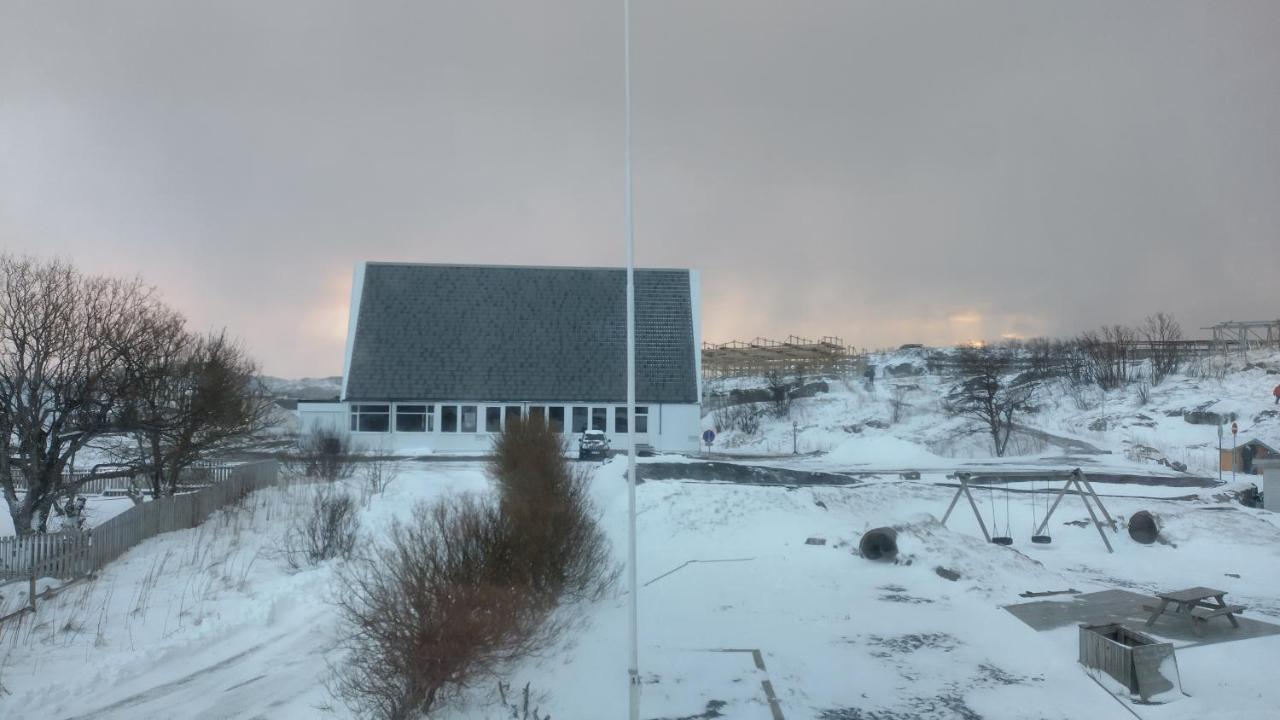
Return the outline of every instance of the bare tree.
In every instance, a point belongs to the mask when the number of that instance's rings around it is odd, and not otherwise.
[[[260,433],[268,421],[270,403],[257,377],[257,367],[241,347],[219,332],[202,336],[186,332],[181,316],[171,313],[153,318],[151,335],[136,347],[130,357],[130,371],[136,375],[135,390],[123,405],[121,425],[132,430],[146,458],[154,496],[175,493],[182,471],[211,454]]]
[[[890,400],[891,413],[890,424],[897,424],[901,419],[905,409],[909,405],[906,401],[906,396],[912,391],[916,389],[916,386],[910,385],[893,385]]]
[[[765,375],[769,396],[770,413],[776,418],[790,417],[791,397],[791,386],[779,370],[771,370]]]
[[[957,350],[953,370],[955,381],[944,401],[944,405],[951,414],[969,417],[982,423],[991,437],[996,456],[1003,456],[1007,448],[1016,415],[1029,410],[1039,382],[1024,375],[1015,377],[1016,359],[1011,348],[984,346],[980,347],[963,347]]]
[[[127,370],[128,351],[145,338],[151,317],[162,310],[151,290],[139,281],[85,276],[66,263],[0,255],[0,418],[0,482],[17,534],[44,531],[53,502],[78,489],[62,472],[75,453],[93,438],[113,428],[117,409],[133,390],[134,379]],[[17,469],[25,482],[26,491],[19,497],[10,462],[15,455],[20,458]]]
[[[1088,331],[1079,336],[1078,343],[1085,358],[1090,378],[1106,390],[1114,389],[1128,384],[1133,379],[1133,369],[1135,362],[1133,355],[1138,334],[1135,328],[1117,324],[1103,327],[1098,331]]]
[[[1143,340],[1147,342],[1150,354],[1151,384],[1158,385],[1167,377],[1180,369],[1185,357],[1182,345],[1183,335],[1180,325],[1172,316],[1161,311],[1145,319],[1139,330]]]

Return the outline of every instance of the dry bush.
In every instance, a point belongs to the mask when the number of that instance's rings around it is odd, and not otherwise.
[[[304,565],[313,566],[330,559],[350,557],[355,548],[359,536],[360,522],[357,503],[347,492],[332,485],[321,485],[312,492],[309,503],[302,512],[294,517],[293,523],[286,532],[284,553],[287,561],[292,568],[297,569]]]
[[[765,373],[765,378],[770,397],[769,403],[770,413],[777,418],[785,418],[790,416],[791,404],[791,386],[779,371],[773,370]]]
[[[540,421],[509,421],[506,429],[495,441],[489,472],[498,489],[501,512],[519,541],[516,561],[517,571],[526,575],[522,579],[533,592],[553,598],[567,597],[574,600],[595,600],[603,597],[618,575],[611,559],[609,542],[595,520],[595,511],[589,495],[590,472],[566,459],[561,437]]]
[[[372,459],[361,464],[359,471],[359,477],[363,499],[366,504],[373,496],[383,494],[388,486],[398,477],[398,466],[395,461],[382,459]]]
[[[341,479],[349,478],[355,473],[354,454],[349,436],[335,429],[321,426],[313,429],[299,437],[297,441],[297,452],[286,462],[286,470],[294,478],[310,478],[332,483]]]
[[[594,520],[587,476],[567,461],[561,436],[539,421],[511,421],[496,441],[490,473],[498,489],[496,501],[468,495],[417,508],[413,522],[391,526],[389,546],[339,567],[338,605],[345,625],[346,660],[332,669],[329,688],[355,713],[389,720],[418,717],[479,684],[500,680],[511,662],[554,646],[577,624],[571,607],[575,602],[602,598],[617,578],[606,538]]]
[[[496,504],[472,497],[461,497],[418,508],[413,522],[392,524],[389,544],[374,554],[340,568],[339,608],[346,626],[345,643],[348,655],[330,676],[331,690],[358,714],[388,720],[415,719],[469,688],[498,679],[497,672],[509,662],[539,650],[555,640],[554,627],[547,626],[548,607],[532,600],[526,586],[512,581],[514,544],[510,526]]]
[[[718,434],[731,430],[736,430],[748,437],[755,436],[760,430],[760,420],[759,413],[753,403],[728,406],[713,411],[713,423]]]

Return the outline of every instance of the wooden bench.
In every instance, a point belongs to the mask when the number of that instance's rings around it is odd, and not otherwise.
[[[1245,610],[1245,606],[1229,605],[1224,601],[1225,591],[1202,587],[1197,587],[1179,591],[1158,593],[1157,598],[1161,601],[1158,606],[1142,605],[1143,610],[1152,613],[1146,624],[1150,628],[1163,614],[1186,617],[1196,635],[1201,635],[1201,626],[1214,617],[1225,616],[1234,628],[1240,627],[1235,614]]]
[[[1202,607],[1193,609],[1191,612],[1192,617],[1199,621],[1207,621],[1212,618],[1226,615],[1235,627],[1238,627],[1234,614],[1242,612],[1247,609],[1245,606],[1235,605],[1228,605],[1228,606],[1216,608],[1206,608]]]

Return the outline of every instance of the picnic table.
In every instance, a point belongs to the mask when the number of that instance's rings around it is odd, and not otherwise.
[[[1184,616],[1189,620],[1195,633],[1200,635],[1201,629],[1199,625],[1215,617],[1224,616],[1229,620],[1232,626],[1238,628],[1239,624],[1234,615],[1245,610],[1244,606],[1226,604],[1224,600],[1225,591],[1204,587],[1196,587],[1172,592],[1157,593],[1156,597],[1160,600],[1159,606],[1142,606],[1153,613],[1146,622],[1146,626],[1152,626],[1166,611],[1175,616]],[[1173,610],[1168,608],[1173,604]]]

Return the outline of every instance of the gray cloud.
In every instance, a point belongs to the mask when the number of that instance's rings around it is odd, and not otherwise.
[[[1066,332],[1168,309],[1193,328],[1221,319],[1277,316],[1275,274],[1280,267],[1280,105],[1279,6],[1269,2],[884,3],[637,0],[633,5],[637,242],[640,263],[703,268],[706,338],[835,334],[862,346]],[[201,325],[225,325],[248,341],[271,372],[294,375],[337,372],[351,267],[358,259],[610,265],[621,262],[621,3],[401,2],[80,3],[0,1],[0,242],[6,250],[68,256],[88,270],[142,274]]]

